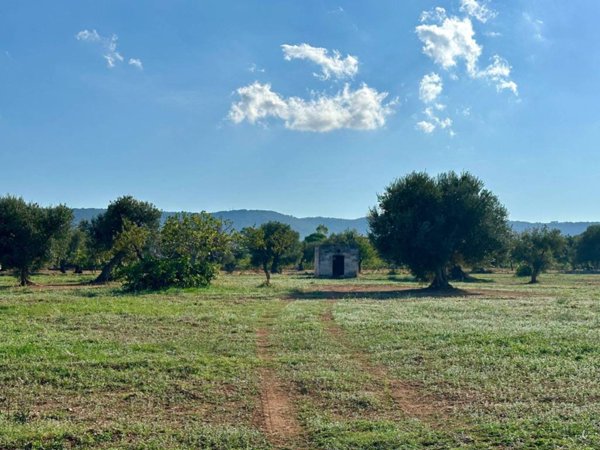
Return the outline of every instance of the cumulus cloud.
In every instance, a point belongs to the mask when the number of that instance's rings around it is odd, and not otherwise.
[[[482,53],[482,48],[476,41],[472,22],[469,17],[460,18],[447,16],[444,8],[436,8],[435,12],[423,13],[422,20],[433,20],[434,23],[422,24],[416,27],[416,32],[423,45],[423,52],[437,64],[447,71],[456,68],[459,62],[463,61],[468,77],[486,79],[494,84],[498,91],[508,90],[518,96],[518,88],[516,83],[510,79],[511,68],[506,60],[497,55],[492,58],[492,64],[483,70],[479,69],[479,60]],[[489,11],[485,6],[473,0],[463,0],[462,4],[473,16],[476,12],[483,14],[475,5],[485,9],[481,11]],[[456,79],[456,74],[450,75]]]
[[[477,43],[474,38],[474,32],[471,20],[467,17],[462,19],[455,17],[445,17],[440,24],[423,24],[416,27],[416,31],[419,38],[423,43],[423,52],[446,70],[448,70],[456,66],[459,61],[464,61],[469,74],[475,74],[477,70],[477,62],[481,54],[482,49]]]
[[[388,94],[384,92],[379,92],[363,83],[359,89],[353,90],[346,84],[343,89],[334,95],[317,95],[308,100],[296,97],[285,98],[271,89],[271,84],[254,83],[238,89],[239,102],[233,104],[229,113],[229,119],[235,123],[246,121],[253,124],[259,122],[263,119],[272,118],[283,120],[286,128],[294,130],[318,132],[326,132],[340,129],[373,130],[384,126],[387,118],[393,111],[394,102],[384,103]]]
[[[432,73],[425,75],[422,79],[420,83],[419,91],[419,95],[421,100],[426,103],[430,103],[436,100],[441,93],[443,89],[443,85],[441,77],[436,73],[432,72]]]
[[[320,66],[322,73],[317,76],[324,80],[334,77],[338,79],[351,78],[358,72],[358,59],[354,56],[348,55],[343,59],[339,51],[333,49],[331,57],[328,50],[324,48],[314,47],[304,43],[299,45],[292,45],[284,44],[281,46],[286,60],[298,59],[310,61]]]
[[[89,30],[85,29],[77,33],[75,37],[77,40],[87,42],[99,44],[103,49],[103,57],[105,60],[108,68],[114,68],[119,63],[125,60],[118,50],[117,48],[118,36],[114,34],[108,38],[101,35],[95,30]],[[128,63],[140,69],[144,68],[140,59],[130,58]]]
[[[477,0],[461,0],[460,10],[465,13],[475,18],[481,22],[485,23],[489,20],[494,18],[497,14],[495,10],[490,9],[486,4]]]

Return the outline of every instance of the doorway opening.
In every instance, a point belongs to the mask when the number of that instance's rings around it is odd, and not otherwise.
[[[333,262],[332,273],[333,277],[343,277],[344,275],[344,255],[334,255],[333,258]]]

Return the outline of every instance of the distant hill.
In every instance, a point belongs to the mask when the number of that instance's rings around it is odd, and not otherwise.
[[[325,225],[330,232],[337,233],[350,229],[354,229],[363,234],[367,234],[368,226],[366,218],[346,219],[323,217],[311,217],[299,218],[289,215],[285,215],[274,211],[262,210],[230,210],[211,213],[215,216],[231,222],[236,230],[251,226],[258,226],[269,221],[278,221],[289,225],[303,237],[315,231],[316,227],[321,224]],[[582,233],[589,226],[599,222],[565,222],[535,223],[520,221],[509,221],[510,225],[515,231],[520,232],[528,229],[545,225],[551,228],[558,229],[565,235],[576,235]],[[82,209],[73,209],[74,215],[74,223],[78,223],[82,220],[90,220],[106,209],[84,208]],[[162,221],[174,214],[174,212],[163,212]]]

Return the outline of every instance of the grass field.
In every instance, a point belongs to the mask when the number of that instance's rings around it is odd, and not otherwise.
[[[48,287],[16,288],[14,278],[0,275],[0,449],[124,448],[257,449],[280,448],[329,449],[509,448],[599,449],[600,441],[600,275],[544,274],[541,285],[531,286],[509,274],[484,275],[488,282],[456,285],[465,291],[449,297],[423,295],[409,277],[376,274],[349,281],[316,280],[304,275],[275,276],[273,288],[260,287],[260,275],[222,275],[211,288],[135,295],[125,294],[116,287],[77,286],[85,277],[42,275],[33,280]]]

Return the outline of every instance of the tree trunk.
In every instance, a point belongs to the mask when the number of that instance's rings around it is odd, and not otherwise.
[[[538,279],[537,278],[539,274],[539,270],[535,269],[532,269],[532,273],[530,282],[528,283],[530,284],[534,284],[538,283]]]
[[[263,270],[265,274],[266,278],[265,286],[270,286],[270,272],[269,272],[267,264],[263,264]]]
[[[28,272],[27,268],[21,268],[19,273],[20,283],[21,286],[26,286],[30,284],[30,282],[28,278]]]
[[[446,272],[445,267],[438,267],[435,272],[434,278],[429,287],[430,289],[439,290],[445,290],[450,289],[453,287],[449,284]]]
[[[123,258],[122,254],[118,253],[105,264],[101,272],[98,276],[93,283],[100,284],[108,282],[113,280],[113,275],[112,273],[115,267],[121,262]]]

